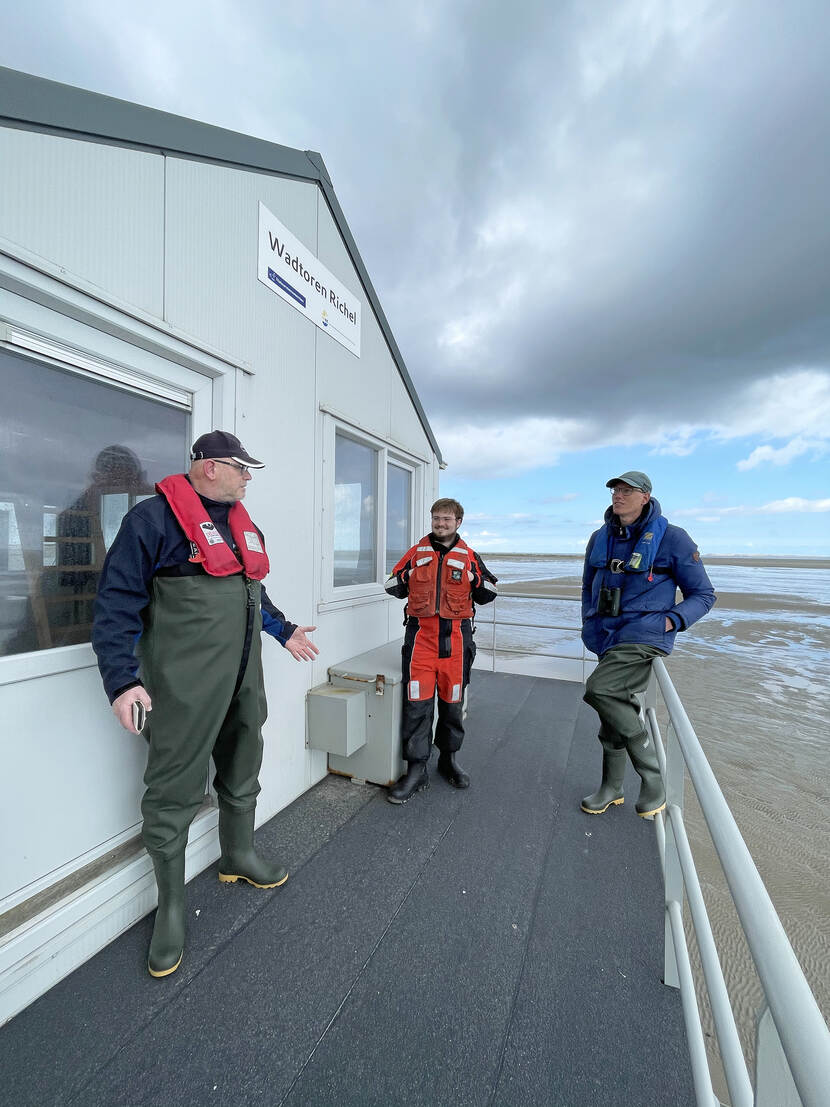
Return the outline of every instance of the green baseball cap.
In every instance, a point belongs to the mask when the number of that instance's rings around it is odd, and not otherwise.
[[[645,493],[650,495],[652,491],[652,484],[650,479],[644,472],[638,471],[627,471],[621,475],[610,479],[605,486],[609,488],[618,483],[624,483]]]

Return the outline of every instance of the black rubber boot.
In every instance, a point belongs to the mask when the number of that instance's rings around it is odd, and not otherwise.
[[[437,765],[437,772],[453,786],[458,789],[465,789],[469,787],[470,783],[469,775],[457,764],[455,752],[440,752]]]
[[[254,845],[255,809],[237,810],[220,805],[219,822],[219,837],[222,852],[219,863],[219,882],[234,883],[241,879],[258,888],[272,888],[284,884],[288,877],[288,870],[277,863],[268,861],[257,854]]]
[[[665,808],[666,802],[664,786],[654,745],[649,735],[645,733],[627,742],[627,749],[635,769],[641,779],[641,788],[635,807],[636,813],[642,817],[654,815]]]
[[[610,805],[620,805],[624,804],[623,789],[623,781],[627,757],[625,748],[616,749],[603,743],[602,781],[599,788],[592,794],[583,798],[581,802],[581,810],[592,815],[604,813]]]
[[[405,803],[420,790],[428,788],[429,784],[426,762],[420,761],[410,761],[408,766],[406,774],[397,781],[395,785],[390,788],[387,794],[387,801],[398,805]]]
[[[148,956],[148,972],[154,977],[164,977],[176,971],[182,960],[185,938],[185,893],[184,889],[185,855],[184,851],[170,861],[153,857],[153,862],[158,892],[158,904]]]

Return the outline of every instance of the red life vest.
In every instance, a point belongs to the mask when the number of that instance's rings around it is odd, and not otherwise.
[[[201,564],[208,574],[221,577],[244,571],[249,578],[261,581],[269,572],[269,561],[261,538],[242,503],[238,501],[231,505],[228,516],[229,527],[242,563],[230,548],[213,523],[196,491],[184,475],[179,474],[166,477],[156,485],[156,491],[164,496],[190,543],[193,553],[189,561]]]
[[[435,550],[427,535],[408,551],[392,571],[393,575],[403,569],[408,561],[411,566],[408,579],[409,592],[406,610],[408,615],[419,618],[439,615],[443,618],[452,620],[471,618],[474,613],[470,581],[466,573],[476,571],[474,554],[460,538],[451,549],[445,549],[442,554]]]

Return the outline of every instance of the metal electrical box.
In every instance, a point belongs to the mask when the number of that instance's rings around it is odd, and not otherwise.
[[[395,782],[405,772],[401,754],[402,673],[401,658],[401,639],[329,667],[329,682],[309,691],[307,701],[308,746],[327,751],[329,771],[387,786]]]

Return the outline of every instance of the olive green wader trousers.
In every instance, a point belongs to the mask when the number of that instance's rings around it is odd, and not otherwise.
[[[650,677],[652,660],[658,656],[665,656],[665,652],[655,647],[633,643],[623,643],[613,647],[603,655],[597,666],[587,679],[584,700],[598,712],[601,724],[599,735],[602,744],[617,749],[624,749],[630,741],[646,734],[639,712],[639,701],[636,695],[646,689]]]
[[[142,806],[144,843],[149,855],[169,861],[185,849],[189,826],[202,804],[211,754],[216,768],[214,783],[221,805],[238,810],[253,810],[260,788],[258,780],[263,748],[261,728],[268,714],[261,665],[260,582],[247,582],[242,574],[220,578],[205,575],[154,578],[149,618],[140,642],[141,677],[153,701],[147,722],[149,749]],[[249,596],[255,608],[248,661],[240,687],[234,695],[247,627]]]

